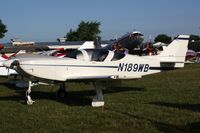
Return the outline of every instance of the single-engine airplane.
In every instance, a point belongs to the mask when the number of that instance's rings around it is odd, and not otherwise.
[[[30,98],[31,88],[35,82],[32,81],[44,81],[42,80],[50,81],[54,83],[61,83],[60,88],[57,93],[61,96],[64,96],[65,92],[65,82],[75,81],[82,82],[89,80],[93,82],[96,89],[96,96],[93,100],[91,105],[95,107],[104,106],[103,94],[102,91],[105,87],[102,83],[103,80],[110,80],[133,79],[138,79],[146,75],[158,73],[164,70],[171,70],[176,68],[180,68],[184,67],[185,58],[189,39],[189,35],[179,35],[165,50],[158,55],[150,56],[139,56],[127,54],[120,53],[103,49],[84,49],[78,50],[70,55],[69,57],[59,58],[47,56],[26,54],[19,55],[4,62],[4,66],[15,69],[19,73],[28,77],[29,81],[29,87],[27,91],[27,104],[32,104],[34,101]]]

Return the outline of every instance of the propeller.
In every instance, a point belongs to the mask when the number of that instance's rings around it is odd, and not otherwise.
[[[14,69],[13,68],[20,65],[19,61],[17,60],[16,60],[12,62],[10,68]]]

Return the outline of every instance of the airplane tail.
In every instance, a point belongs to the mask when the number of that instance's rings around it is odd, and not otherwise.
[[[172,43],[171,42],[165,50],[158,55],[159,59],[162,62],[160,63],[167,64],[174,64],[174,66],[175,68],[180,67],[184,67],[184,64],[188,45],[190,36],[186,35],[179,35]]]

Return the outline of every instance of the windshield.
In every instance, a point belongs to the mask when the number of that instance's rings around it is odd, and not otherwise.
[[[100,61],[100,62],[105,60],[105,59],[108,55],[109,51],[105,50],[94,50],[91,56],[91,61]],[[88,51],[87,50],[87,52],[88,52]]]
[[[114,55],[111,61],[116,61],[121,59],[125,57],[125,54],[120,52],[114,52]]]
[[[104,49],[87,49],[85,50],[77,50],[73,52],[68,56],[71,58],[78,59],[82,59],[86,60],[91,61],[103,62],[106,58],[111,58],[108,60],[112,61],[116,61],[121,59],[126,56],[125,55],[125,54],[117,52],[114,52],[113,54],[112,50],[109,56],[109,51]]]

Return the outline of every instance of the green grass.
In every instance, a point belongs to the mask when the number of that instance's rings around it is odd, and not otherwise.
[[[185,68],[161,73],[144,77],[139,80],[122,81],[122,87],[111,87],[105,90],[104,89],[105,107],[103,108],[91,108],[91,100],[95,94],[95,92],[91,84],[73,83],[68,84],[68,97],[64,99],[60,99],[56,98],[55,93],[58,86],[34,86],[31,94],[32,98],[37,102],[30,106],[25,104],[25,89],[20,89],[10,85],[4,84],[0,84],[0,132],[21,132],[39,132],[43,133],[48,132],[105,132],[129,132],[133,133],[142,132],[200,132],[200,65],[196,64],[190,64],[185,66]],[[1,78],[1,81],[5,81],[5,78]]]

